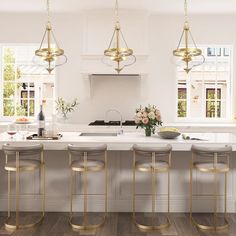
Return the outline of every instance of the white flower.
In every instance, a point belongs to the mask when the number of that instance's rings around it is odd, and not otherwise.
[[[156,115],[161,115],[160,110],[156,110]]]
[[[136,113],[136,117],[141,119],[142,115],[143,114],[139,111],[140,112]]]
[[[149,114],[148,112],[148,117],[151,119],[155,119],[155,114],[152,110]]]
[[[135,122],[136,124],[140,124],[142,120],[142,117],[141,119],[137,117],[135,117]]]

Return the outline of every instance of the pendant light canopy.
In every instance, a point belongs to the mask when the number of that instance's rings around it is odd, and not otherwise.
[[[182,61],[185,65],[184,64],[184,69],[188,74],[193,68],[194,67],[199,66],[203,64],[205,62],[205,58],[202,54],[202,50],[198,48],[192,35],[190,30],[190,26],[188,20],[188,11],[187,0],[185,0],[185,4],[184,8],[185,14],[185,19],[184,28],[179,42],[177,47],[178,48],[173,51],[173,55],[179,58],[181,63]],[[194,47],[189,47],[190,43]],[[182,48],[181,45],[185,45]]]
[[[108,47],[104,52],[104,55],[103,62],[109,66],[114,66],[114,62],[115,64],[115,68],[113,68],[117,71],[118,75],[124,68],[125,67],[133,65],[136,61],[136,57],[133,54],[133,50],[129,48],[124,37],[122,32],[121,29],[119,18],[119,13],[118,0],[116,0],[115,9],[116,20],[115,27],[110,43]]]
[[[54,67],[60,66],[66,63],[67,62],[67,58],[64,54],[64,50],[60,48],[53,32],[50,19],[50,4],[49,0],[47,0],[47,22],[45,31],[39,49],[35,51],[35,53],[36,57],[40,58],[40,62],[38,62],[38,64],[43,65],[49,73],[50,74],[56,68]]]

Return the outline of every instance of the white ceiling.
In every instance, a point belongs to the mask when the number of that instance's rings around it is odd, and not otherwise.
[[[120,8],[125,9],[140,9],[147,10],[151,12],[164,13],[183,13],[183,4],[184,0],[119,0]],[[105,9],[114,7],[115,0],[50,0],[52,11],[59,12],[73,12],[86,10],[91,9]],[[189,6],[189,11],[192,13],[212,13],[210,14],[219,13],[223,14],[228,13],[236,13],[236,0],[188,0]],[[45,11],[46,0],[0,0],[0,12],[41,12]]]

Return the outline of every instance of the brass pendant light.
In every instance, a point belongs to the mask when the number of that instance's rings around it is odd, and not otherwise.
[[[64,50],[60,48],[56,39],[53,32],[50,19],[50,5],[49,0],[47,0],[47,22],[45,31],[39,49],[35,51],[35,55],[41,59],[41,61],[39,64],[44,65],[49,73],[50,74],[56,68],[54,67],[60,66],[66,63],[67,62],[67,58],[64,54]],[[47,45],[47,47],[43,46]],[[58,61],[61,60],[60,62]]]
[[[173,51],[173,55],[180,58],[180,59],[185,65],[184,69],[186,73],[189,73],[193,68],[194,67],[202,65],[205,61],[205,58],[202,53],[202,50],[198,48],[194,40],[190,30],[190,26],[188,20],[188,11],[187,0],[185,0],[184,11],[185,9],[185,20],[184,27],[179,43],[177,47],[178,48]],[[181,47],[181,44],[183,40],[185,42],[183,43],[185,47]],[[189,47],[190,42],[191,43],[192,43],[194,47]]]
[[[134,64],[136,62],[136,58],[133,54],[133,50],[129,48],[124,37],[122,32],[121,29],[119,18],[119,13],[118,0],[116,0],[115,9],[116,20],[115,27],[110,43],[107,49],[105,51],[104,49],[104,54],[105,58],[104,58],[103,62],[108,65],[112,67],[114,62],[115,64],[115,69],[118,74],[124,69],[124,67],[130,66]],[[105,60],[107,58],[109,58],[109,62]]]

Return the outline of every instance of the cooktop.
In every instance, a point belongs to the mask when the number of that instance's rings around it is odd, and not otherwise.
[[[103,120],[97,120],[88,124],[91,126],[118,126],[120,125],[120,121],[112,121],[106,122]],[[122,125],[125,126],[134,126],[136,125],[134,120],[127,120],[123,122]]]

